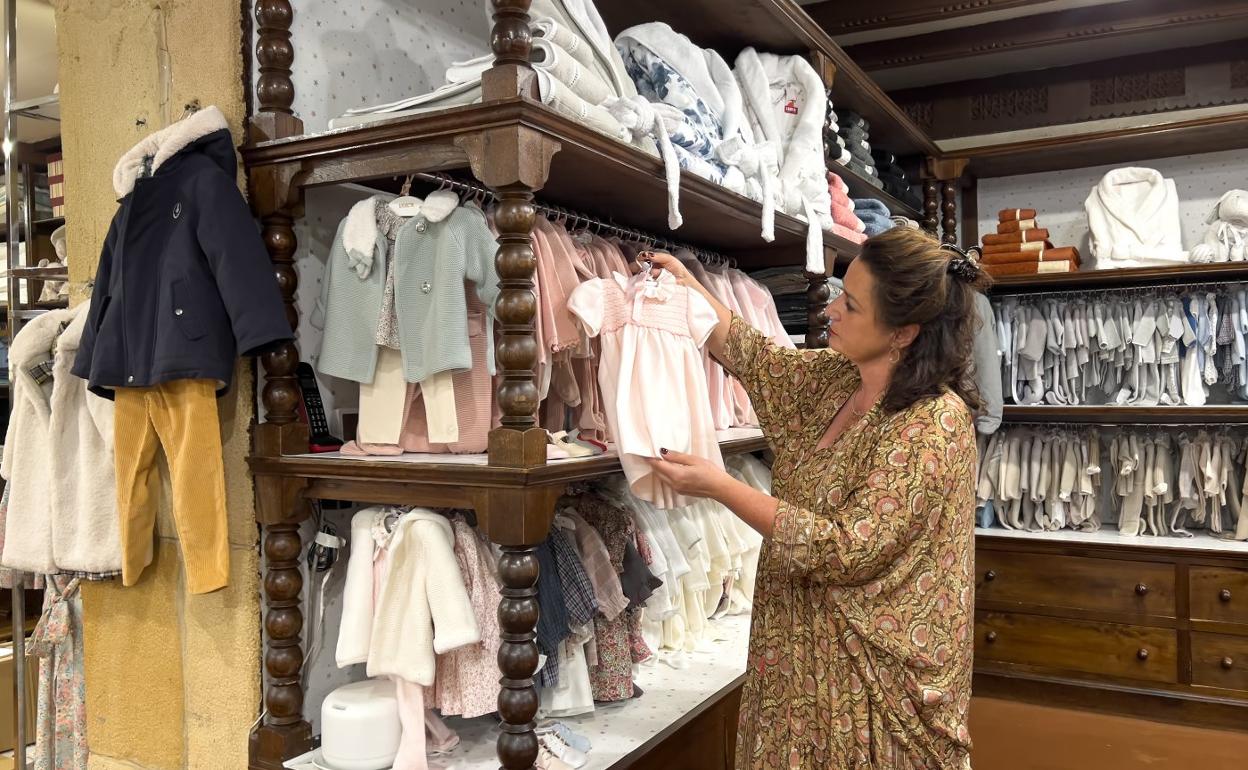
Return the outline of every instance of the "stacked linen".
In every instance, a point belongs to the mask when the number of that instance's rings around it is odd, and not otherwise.
[[[878,188],[883,189],[885,185],[880,179],[872,154],[872,150],[869,140],[869,124],[862,116],[851,110],[835,109],[835,116],[839,127],[838,136],[850,155],[850,159],[842,164],[849,168]]]
[[[853,157],[849,150],[845,141],[840,134],[840,127],[831,96],[831,88],[826,92],[827,106],[824,128],[825,158],[830,165],[834,163],[847,166],[851,161]]]
[[[877,173],[885,191],[917,209],[922,207],[922,202],[918,193],[910,183],[906,173],[901,167],[896,156],[892,153],[879,148],[873,148],[871,153]]]
[[[891,213],[885,204],[879,200],[867,198],[867,199],[857,198],[853,200],[855,213],[865,226],[865,232],[868,237],[884,232],[897,226],[892,217]]]
[[[860,243],[866,240],[865,230],[866,226],[854,212],[856,204],[848,195],[849,189],[845,181],[830,171],[827,176],[831,200],[831,212],[833,220],[832,232],[856,243]]]
[[[792,267],[762,269],[751,274],[752,278],[767,289],[771,293],[779,320],[786,335],[804,335],[808,332],[809,320],[807,293],[809,289],[809,280],[800,268]],[[827,284],[831,291],[831,299],[835,299],[843,290],[843,283],[838,278],[827,278]],[[789,348],[794,346],[786,336],[783,341],[773,334],[771,339]]]
[[[607,105],[618,99],[631,100],[637,97],[636,88],[627,74],[603,22],[591,0],[533,0],[529,12],[533,41],[532,62],[541,102],[562,115],[623,142],[631,142],[654,155],[656,151],[652,141],[629,130],[607,110]],[[331,128],[341,128],[482,102],[482,74],[493,65],[493,54],[487,54],[451,65],[446,74],[446,83],[433,92],[382,105],[350,110],[343,116],[330,122]]]
[[[983,236],[982,263],[986,271],[994,277],[1076,271],[1080,266],[1080,255],[1075,247],[1054,248],[1049,240],[1049,231],[1038,226],[1035,209],[1004,209],[999,212],[998,232]]]
[[[627,101],[616,101],[610,109],[627,125],[654,136],[663,150],[670,146],[680,167],[764,204],[763,238],[772,240],[776,177],[779,171],[777,149],[771,144],[759,143],[747,118],[740,88],[728,64],[712,49],[701,49],[663,22],[637,25],[618,34],[615,44],[642,100],[651,104],[650,108]],[[671,215],[673,229],[681,222],[677,208]]]
[[[799,56],[782,56],[758,52],[752,48],[745,48],[737,57],[734,71],[741,88],[750,125],[756,140],[770,144],[776,149],[779,168],[777,199],[780,210],[807,221],[806,269],[814,274],[825,272],[822,231],[832,229],[831,198],[827,182],[822,131],[826,115],[826,96],[823,83],[809,62]]]

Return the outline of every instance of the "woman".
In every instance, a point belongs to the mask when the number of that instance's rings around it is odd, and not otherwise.
[[[673,256],[656,254],[655,264],[706,295],[722,321],[708,342],[710,352],[743,382],[775,455],[773,497],[750,488],[704,460],[667,451],[654,463],[656,471],[681,493],[716,499],[766,537],[755,594],[747,680],[741,705],[737,768],[956,770],[970,767],[967,724],[972,662],[974,468],[977,460],[971,414],[980,408],[969,359],[975,328],[974,295],[988,280],[972,260],[917,231],[899,227],[868,240],[845,277],[845,293],[829,306],[831,351],[791,351],[775,345],[719,304]]]

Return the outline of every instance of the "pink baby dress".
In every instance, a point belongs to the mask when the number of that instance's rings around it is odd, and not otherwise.
[[[680,508],[695,502],[678,494],[656,476],[645,458],[659,458],[661,448],[703,457],[723,468],[712,416],[701,348],[718,322],[715,311],[700,293],[678,284],[673,274],[663,270],[656,279],[642,273],[630,278],[617,273],[611,278],[589,279],[573,291],[567,304],[590,336],[601,336],[599,371],[605,414],[633,494],[661,508]]]

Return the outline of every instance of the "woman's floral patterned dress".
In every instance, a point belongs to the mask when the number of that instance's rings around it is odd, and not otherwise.
[[[773,494],[781,501],[773,535],[763,546],[755,595],[747,679],[740,711],[736,767],[752,769],[799,768],[806,770],[966,770],[970,767],[967,723],[972,671],[974,477],[976,450],[971,416],[960,398],[950,392],[890,416],[877,406],[826,449],[816,447],[835,413],[860,384],[856,368],[836,352],[780,349],[739,318],[733,318],[724,361],[744,382],[775,456]]]

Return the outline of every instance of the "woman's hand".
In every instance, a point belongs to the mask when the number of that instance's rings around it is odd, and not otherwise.
[[[677,493],[688,496],[720,500],[726,488],[735,481],[727,472],[703,458],[664,449],[661,458],[648,460],[657,476],[674,489]]]
[[[639,260],[650,259],[653,271],[666,270],[674,276],[679,284],[691,286],[696,285],[696,281],[681,261],[673,255],[667,252],[643,252],[638,258]],[[636,262],[631,266],[634,272],[641,269],[640,263]]]

